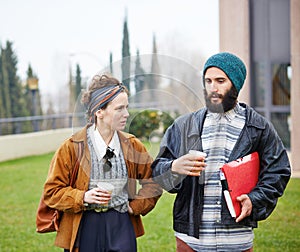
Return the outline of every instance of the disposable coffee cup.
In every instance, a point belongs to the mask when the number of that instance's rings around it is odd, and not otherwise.
[[[191,150],[190,149],[189,154],[193,154],[193,155],[202,157],[206,158],[207,154],[204,152],[199,151],[195,150]],[[205,171],[203,171],[200,173],[199,180],[199,184],[204,184],[205,180]]]
[[[114,188],[113,184],[106,182],[99,182],[98,184],[97,182],[97,187],[103,190],[108,191],[111,195],[112,193]]]
[[[189,150],[189,154],[192,154],[196,156],[204,157],[204,158],[208,155],[204,152],[203,152],[195,150]]]
[[[106,191],[111,194],[113,193],[114,188],[113,184],[106,182],[99,182],[98,184],[97,182],[97,187],[101,189]],[[108,202],[105,204],[101,204],[101,206],[105,206],[106,207],[108,206]]]

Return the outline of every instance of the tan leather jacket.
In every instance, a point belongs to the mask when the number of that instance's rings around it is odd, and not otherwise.
[[[83,201],[84,194],[88,189],[91,165],[89,149],[87,143],[87,128],[91,125],[88,125],[65,141],[56,152],[51,162],[48,176],[44,187],[45,203],[50,207],[55,208],[64,212],[62,217],[55,241],[55,245],[72,251],[76,251],[74,246],[79,226],[84,208]],[[137,237],[145,234],[140,215],[145,215],[153,209],[162,192],[161,187],[152,180],[152,171],[150,166],[153,160],[146,150],[143,144],[137,138],[130,134],[122,132],[118,132],[120,142],[128,172],[128,190],[130,205],[135,215],[130,215],[134,228]],[[79,142],[84,142],[84,152],[81,160],[77,178],[74,188],[69,185],[73,167],[77,159],[78,145]],[[136,181],[138,180],[141,186],[137,192],[136,188]]]

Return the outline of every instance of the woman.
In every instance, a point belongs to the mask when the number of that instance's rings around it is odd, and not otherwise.
[[[67,251],[93,252],[104,251],[124,251],[132,252],[136,251],[136,237],[143,235],[144,231],[140,216],[146,214],[153,209],[163,190],[151,179],[152,172],[150,167],[152,160],[142,143],[132,135],[123,132],[128,116],[128,91],[117,79],[104,75],[95,75],[87,91],[82,95],[82,102],[86,105],[89,122],[84,128],[65,141],[56,152],[51,163],[50,172],[44,187],[45,203],[51,207],[64,211],[54,245],[64,248]],[[84,146],[83,158],[81,159],[76,182],[74,186],[70,187],[70,179],[74,165],[77,159],[78,151],[78,144],[83,142]],[[108,190],[100,184],[104,182],[108,183],[114,187]],[[136,193],[136,179],[140,182],[141,188]]]

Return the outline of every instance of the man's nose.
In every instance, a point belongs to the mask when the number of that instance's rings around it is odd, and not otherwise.
[[[218,87],[217,83],[213,81],[210,86],[210,91],[213,92],[217,92],[218,91]]]

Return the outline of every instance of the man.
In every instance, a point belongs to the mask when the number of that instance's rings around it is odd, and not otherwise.
[[[224,52],[211,56],[204,65],[203,74],[206,107],[192,113],[179,117],[167,130],[161,144],[161,148],[157,158],[152,165],[154,180],[158,182],[163,188],[172,193],[177,193],[173,210],[173,225],[176,237],[177,251],[253,251],[253,228],[257,227],[257,221],[266,219],[275,208],[278,198],[282,195],[290,177],[291,172],[288,157],[282,142],[271,123],[247,105],[237,101],[238,95],[244,83],[246,76],[246,68],[241,59],[230,53]],[[260,156],[260,171],[258,183],[250,193],[241,195],[237,198],[242,207],[241,214],[236,218],[232,218],[228,209],[223,195],[219,169],[223,164],[245,156],[256,151]],[[191,150],[197,150],[207,153],[206,158],[187,153]]]

